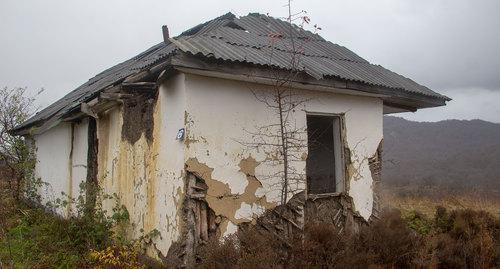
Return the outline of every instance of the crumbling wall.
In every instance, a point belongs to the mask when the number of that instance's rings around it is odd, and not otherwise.
[[[355,211],[351,196],[344,194],[340,194],[336,195],[317,195],[312,197],[308,197],[305,204],[305,224],[323,223],[332,224],[338,227],[339,232],[357,232],[361,226],[367,223],[365,219]]]
[[[172,243],[178,239],[183,226],[181,218],[182,205],[184,193],[184,145],[179,141],[175,140],[176,131],[183,126],[184,118],[183,76],[179,75],[161,85],[157,91],[143,92],[127,92],[134,95],[123,99],[122,104],[99,114],[97,121],[98,129],[98,173],[99,183],[105,193],[118,195],[119,203],[126,207],[130,216],[128,235],[132,238],[139,238],[156,230],[160,235],[153,238],[148,249],[148,255],[160,258],[166,254]],[[115,201],[107,200],[104,207],[109,211],[115,205]]]
[[[134,90],[132,89],[125,91],[125,94],[131,94],[133,97],[123,99],[123,124],[121,133],[122,139],[127,141],[131,144],[135,143],[144,135],[147,141],[152,142],[153,140],[154,120],[153,118],[156,100],[157,91],[147,90]]]
[[[374,155],[369,159],[369,166],[371,173],[373,181],[372,187],[373,191],[373,207],[372,214],[369,221],[372,221],[379,218],[381,211],[382,206],[381,203],[380,190],[380,186],[382,178],[382,160],[383,140],[381,140]]]
[[[179,237],[171,246],[166,256],[162,259],[168,268],[177,268],[195,264],[196,260],[196,254],[199,247],[205,244],[211,239],[215,239],[221,236],[219,227],[221,223],[221,217],[216,215],[206,201],[208,186],[203,179],[198,177],[191,173],[187,173],[185,183],[185,189],[186,191],[182,205],[182,217],[183,228]]]
[[[251,134],[252,128],[276,123],[275,111],[256,99],[254,93],[265,94],[269,92],[269,87],[255,84],[190,75],[186,75],[186,114],[185,118],[186,138],[186,170],[204,179],[209,186],[207,201],[216,214],[228,221],[220,226],[224,235],[236,231],[238,225],[245,223],[256,223],[257,219],[267,210],[279,205],[281,191],[280,178],[276,174],[283,168],[272,161],[272,156],[278,156],[280,152],[270,152],[249,147],[247,142],[254,142],[255,136]],[[299,129],[305,129],[307,112],[344,115],[344,133],[346,173],[345,187],[346,193],[350,198],[349,210],[353,212],[353,219],[362,218],[367,221],[372,213],[373,204],[372,183],[372,174],[369,167],[369,158],[373,156],[382,137],[382,102],[379,98],[303,90],[299,91],[307,101],[290,114],[292,124]],[[307,141],[299,149],[304,157],[291,163],[294,170],[305,175],[305,161],[307,157]],[[295,182],[290,188],[290,199],[295,194],[305,191],[305,180]],[[253,166],[254,174],[250,177],[240,168],[240,163],[245,160]]]
[[[99,182],[105,194],[111,195],[117,194],[119,201],[109,200],[104,200],[104,206],[110,212],[117,202],[125,206],[129,212],[130,218],[129,234],[135,238],[139,237],[150,231],[156,227],[156,202],[155,197],[156,193],[155,156],[154,141],[149,141],[141,130],[135,130],[142,135],[134,144],[123,138],[122,131],[124,126],[125,118],[124,107],[119,106],[100,114],[97,121],[98,127],[98,174]]]
[[[256,227],[270,233],[285,242],[291,238],[302,235],[303,230],[306,222],[305,218],[306,192],[301,192],[296,194],[285,204],[279,205],[274,208],[267,210],[261,215],[257,217],[255,223]]]
[[[184,74],[179,74],[161,84],[153,105],[145,103],[143,108],[137,103],[127,103],[98,115],[98,180],[108,193],[117,193],[129,211],[131,219],[130,234],[135,238],[156,228],[161,235],[153,240],[150,254],[166,260],[189,260],[194,252],[188,251],[212,236],[221,237],[235,232],[240,225],[257,224],[282,236],[288,235],[299,229],[309,220],[319,221],[323,217],[330,221],[344,225],[366,220],[371,216],[373,203],[372,186],[372,174],[369,167],[369,158],[373,156],[382,137],[382,102],[377,98],[308,91],[301,91],[308,101],[291,113],[292,122],[299,128],[306,128],[306,112],[342,114],[344,118],[343,135],[345,146],[346,170],[345,193],[336,196],[307,198],[305,180],[291,183],[289,199],[287,205],[279,205],[281,193],[281,180],[277,173],[283,169],[272,160],[281,153],[244,146],[253,138],[248,132],[251,127],[274,123],[275,116],[268,107],[256,100],[250,89],[260,91],[265,94],[269,89],[264,86]],[[294,170],[305,176],[305,163],[307,156],[307,146],[306,141],[298,150],[300,158],[292,163]],[[184,127],[185,135],[184,140],[176,140],[176,133]],[[145,121],[137,126],[132,119]],[[143,101],[149,102],[150,96]]]
[[[98,146],[99,144],[97,130],[97,122],[95,118],[88,118],[87,143],[87,167],[85,195],[86,199],[86,206],[87,210],[93,211],[95,207],[97,195],[95,191],[98,186]]]
[[[306,225],[322,223],[331,224],[335,225],[340,233],[345,232],[357,232],[361,226],[368,223],[365,219],[355,212],[353,208],[352,198],[345,194],[309,195],[307,198],[305,192],[301,192],[294,195],[287,203],[265,211],[262,215],[257,218],[255,224],[257,228],[272,234],[285,242],[298,236],[301,236]]]

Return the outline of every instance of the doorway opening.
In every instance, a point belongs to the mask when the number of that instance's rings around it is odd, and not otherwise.
[[[344,191],[344,175],[343,158],[342,153],[343,149],[341,131],[341,116],[323,115],[307,115],[308,152],[308,157],[306,163],[306,172],[308,193],[314,194],[335,193],[339,193]]]

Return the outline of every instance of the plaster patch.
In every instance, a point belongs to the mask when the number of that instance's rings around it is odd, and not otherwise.
[[[238,226],[234,224],[230,221],[229,221],[226,228],[225,232],[223,233],[223,237],[226,237],[237,232],[238,228]]]
[[[235,218],[238,219],[251,219],[261,215],[265,212],[265,208],[259,205],[254,203],[250,204],[243,202],[241,205],[240,209],[237,210],[235,214]]]

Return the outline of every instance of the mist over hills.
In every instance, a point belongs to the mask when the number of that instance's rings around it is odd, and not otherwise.
[[[500,124],[493,123],[480,120],[449,120],[437,122],[415,122],[392,116],[384,116],[384,153],[383,180],[386,184],[400,186],[409,185],[436,186],[460,190],[466,188],[500,191]]]

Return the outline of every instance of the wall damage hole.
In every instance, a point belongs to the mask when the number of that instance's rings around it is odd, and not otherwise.
[[[380,218],[381,210],[380,186],[382,178],[381,174],[382,170],[382,156],[383,140],[381,140],[374,155],[368,160],[369,164],[369,168],[371,173],[372,179],[373,201],[372,214],[370,217],[370,221]]]
[[[196,263],[196,253],[200,246],[205,244],[212,239],[219,238],[221,234],[219,227],[222,221],[221,217],[216,215],[214,211],[209,206],[205,199],[207,194],[208,186],[204,180],[191,173],[187,173],[186,178],[186,194],[183,205],[183,220],[185,224],[180,240],[174,243],[170,248],[167,255],[166,260],[171,267],[184,267]]]
[[[191,174],[188,174],[188,187],[187,191],[188,205],[190,210],[189,214],[192,214],[193,229],[195,242],[199,244],[207,241],[211,238],[217,235],[217,229],[220,222],[220,218],[217,218],[213,210],[208,205],[205,199],[207,193],[208,187],[204,180]]]
[[[139,140],[143,133],[149,143],[153,140],[154,118],[154,111],[156,100],[156,91],[148,90],[123,90],[129,94],[133,94],[133,97],[123,99],[123,123],[121,135],[123,140],[125,140],[132,144]]]
[[[279,205],[272,209],[266,210],[264,214],[257,218],[256,223],[256,228],[269,232],[281,240],[286,242],[289,239],[301,234],[304,227],[304,215],[305,193],[301,192],[296,194],[285,204]]]
[[[307,225],[316,224],[333,224],[338,228],[340,233],[344,232],[351,233],[359,232],[360,227],[367,224],[363,217],[358,214],[354,209],[352,198],[345,194],[339,194],[337,195],[317,195],[311,196],[306,200],[305,207],[305,221]]]
[[[86,201],[85,210],[87,214],[93,214],[95,206],[96,200],[98,181],[98,151],[99,143],[97,133],[97,124],[96,119],[92,117],[88,117],[88,131],[87,135],[88,139],[87,164],[87,170],[85,192]]]
[[[292,239],[303,235],[304,227],[313,224],[332,224],[339,228],[339,232],[344,232],[353,233],[359,231],[360,227],[367,224],[363,217],[356,213],[353,206],[352,198],[344,194],[330,194],[308,195],[307,200],[304,191],[294,195],[287,203],[268,210],[256,220],[255,228],[264,232],[272,234],[285,243]],[[239,227],[247,228],[243,225],[253,225],[251,224],[244,224]]]

